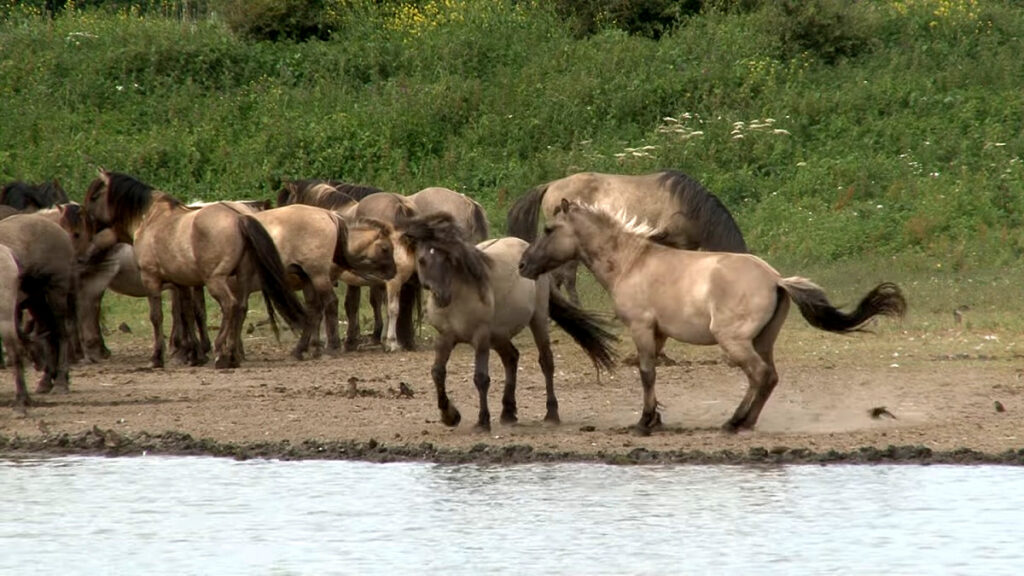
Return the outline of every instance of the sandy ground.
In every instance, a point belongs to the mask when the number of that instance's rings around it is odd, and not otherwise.
[[[498,424],[503,372],[492,354],[490,404],[495,423],[489,433],[473,431],[478,406],[469,348],[459,346],[449,366],[449,394],[464,416],[460,427],[448,428],[440,423],[430,373],[432,354],[427,333],[420,351],[388,354],[377,348],[298,362],[259,328],[245,338],[248,360],[237,370],[173,366],[158,371],[147,368],[149,342],[140,323],[137,334],[113,333],[107,341],[115,354],[106,363],[74,367],[70,395],[33,395],[36,404],[24,415],[0,408],[0,454],[47,453],[93,453],[124,455],[148,453],[203,454],[249,457],[506,462],[531,461],[680,462],[997,462],[1024,464],[1024,370],[1014,335],[977,333],[949,330],[925,334],[885,328],[878,333],[839,336],[813,331],[795,314],[775,350],[781,381],[753,431],[729,435],[718,430],[742,398],[746,383],[741,371],[725,364],[717,348],[668,344],[668,365],[659,367],[657,389],[666,428],[646,437],[631,430],[639,415],[641,392],[636,369],[626,364],[600,377],[567,336],[555,330],[556,378],[562,425],[544,425],[544,385],[528,333],[520,336],[519,425]],[[0,388],[0,404],[11,405],[14,386]],[[628,339],[618,346],[625,357],[631,351]],[[400,393],[402,382],[412,390],[412,397]]]

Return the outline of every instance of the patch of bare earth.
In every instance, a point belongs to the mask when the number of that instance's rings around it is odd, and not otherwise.
[[[207,454],[237,457],[365,459],[377,461],[416,460],[447,462],[597,461],[608,462],[994,462],[1024,464],[1024,384],[1015,345],[991,336],[958,332],[933,335],[898,333],[837,336],[788,326],[775,352],[781,380],[753,431],[729,435],[718,430],[741,399],[747,383],[740,370],[725,364],[717,348],[669,344],[666,364],[657,369],[657,389],[666,428],[644,437],[631,430],[639,415],[641,392],[636,368],[625,364],[598,379],[593,366],[565,335],[555,332],[556,382],[562,425],[544,425],[544,385],[529,335],[520,336],[519,425],[498,424],[503,373],[496,355],[492,355],[490,403],[494,425],[489,433],[476,432],[477,394],[472,382],[472,358],[468,347],[458,347],[449,365],[449,394],[463,415],[461,426],[451,429],[440,423],[430,373],[433,356],[426,341],[419,351],[387,354],[377,348],[298,362],[287,356],[287,343],[278,345],[257,333],[246,338],[247,360],[240,369],[219,372],[211,367],[147,369],[148,345],[141,337],[113,343],[114,357],[103,364],[75,366],[70,395],[32,395],[36,403],[23,417],[9,408],[0,411],[0,453]],[[0,389],[0,405],[13,403],[13,386]],[[628,340],[619,344],[624,357],[631,351]]]

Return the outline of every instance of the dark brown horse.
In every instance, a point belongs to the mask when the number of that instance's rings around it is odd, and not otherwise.
[[[38,184],[32,184],[21,181],[11,182],[0,188],[0,204],[10,206],[20,211],[34,211],[60,204],[65,204],[69,202],[69,198],[58,181],[55,179],[51,181]]]
[[[811,326],[838,334],[858,330],[875,315],[903,316],[907,305],[898,286],[883,282],[870,291],[851,313],[842,312],[830,304],[823,289],[803,277],[784,277],[758,257],[747,254],[683,250],[658,243],[659,231],[601,207],[563,200],[542,235],[521,258],[520,274],[533,279],[573,258],[583,262],[612,297],[617,317],[626,325],[636,345],[644,399],[638,430],[646,433],[662,424],[655,393],[655,360],[668,338],[699,345],[719,345],[734,364],[740,366],[748,377],[748,392],[724,427],[728,431],[753,428],[778,379],[772,352],[792,300]]]
[[[347,218],[351,216],[358,201],[371,194],[383,191],[371,186],[352,184],[334,180],[312,179],[285,181],[278,193],[277,203],[278,207],[295,204],[302,204],[315,206],[337,212]]]
[[[0,334],[12,360],[16,389],[16,407],[22,409],[29,403],[23,372],[23,353],[27,341],[19,320],[19,309],[28,310],[35,325],[33,331],[42,346],[42,377],[37,387],[37,392],[67,392],[69,388],[69,370],[67,322],[73,273],[74,255],[70,239],[64,229],[41,215],[15,215],[0,221],[0,246],[4,247],[1,257],[3,270],[0,279]]]
[[[563,199],[601,207],[612,213],[621,213],[627,218],[636,218],[654,229],[659,241],[666,245],[684,249],[744,253],[749,251],[733,217],[720,200],[692,178],[678,171],[664,171],[645,175],[627,175],[592,173],[579,173],[535,187],[515,202],[509,211],[507,221],[509,234],[531,242],[536,238],[540,213],[548,222]],[[577,261],[573,260],[551,273],[556,286],[564,286],[571,299],[577,303],[576,276]]]
[[[161,289],[168,284],[179,288],[205,286],[221,307],[222,323],[214,345],[216,368],[238,367],[242,357],[241,332],[248,305],[248,296],[258,284],[268,302],[277,307],[289,324],[297,331],[304,324],[305,310],[286,284],[284,267],[271,237],[256,219],[227,204],[219,203],[196,210],[190,209],[172,196],[157,190],[128,175],[102,171],[91,184],[86,195],[86,208],[97,227],[108,227],[98,234],[98,246],[103,247],[117,241],[133,243],[142,281],[149,295],[150,317],[154,330],[153,366],[162,366],[164,362],[164,341],[162,325]],[[195,325],[188,325],[184,328],[188,334],[195,334]],[[192,315],[186,313],[183,317],[188,324]]]
[[[539,352],[539,362],[546,382],[547,410],[545,422],[559,423],[558,404],[553,385],[554,363],[549,336],[549,317],[568,333],[600,367],[610,367],[614,362],[614,337],[597,318],[574,306],[551,288],[547,275],[540,275],[534,282],[517,274],[517,265],[528,244],[518,238],[504,238],[485,241],[475,246],[466,241],[461,229],[447,213],[418,217],[406,225],[405,235],[415,246],[416,266],[421,282],[430,292],[426,317],[437,331],[432,377],[436,387],[438,407],[444,424],[456,426],[462,418],[446,394],[447,363],[455,344],[468,343],[475,349],[474,383],[479,393],[479,414],[476,426],[482,430],[490,430],[490,415],[487,398],[490,381],[488,363],[490,350],[494,349],[501,358],[505,373],[501,420],[504,424],[517,422],[516,383],[519,353],[512,341],[528,325]]]

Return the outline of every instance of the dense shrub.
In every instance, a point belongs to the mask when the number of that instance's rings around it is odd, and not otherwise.
[[[312,39],[325,40],[330,37],[332,30],[326,13],[324,0],[224,0],[222,8],[224,18],[230,29],[244,38],[260,41],[270,41],[285,40],[304,41]]]

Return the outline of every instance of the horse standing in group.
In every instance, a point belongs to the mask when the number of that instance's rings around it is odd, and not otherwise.
[[[635,217],[652,225],[660,243],[682,249],[745,253],[749,251],[735,220],[720,200],[692,178],[678,171],[664,171],[643,175],[625,175],[594,173],[579,173],[535,187],[517,200],[509,210],[507,221],[509,234],[531,242],[536,238],[539,214],[548,222],[563,199],[602,207],[612,213],[621,213],[628,218]],[[556,287],[564,287],[572,301],[578,304],[579,299],[576,287],[577,261],[572,259],[551,273]]]
[[[374,282],[386,282],[396,274],[393,243],[394,230],[389,224],[368,218],[356,218],[348,223],[335,212],[309,205],[293,204],[257,213],[254,217],[261,222],[273,239],[288,274],[290,288],[303,290],[307,309],[307,318],[301,335],[292,353],[294,357],[301,359],[312,343],[315,356],[319,356],[321,349],[319,330],[321,318],[326,319],[327,351],[333,353],[341,349],[338,331],[338,302],[333,286],[343,272]]]
[[[27,214],[12,216],[0,221],[0,321],[0,335],[10,355],[16,390],[15,407],[22,410],[30,403],[24,379],[23,359],[29,341],[21,326],[20,309],[28,310],[34,322],[33,335],[42,346],[42,377],[37,387],[36,392],[67,392],[69,388],[68,328],[69,303],[73,302],[72,291],[74,252],[67,232],[57,224],[43,216]]]
[[[298,330],[305,322],[305,312],[302,305],[286,284],[284,267],[272,239],[260,223],[250,214],[243,214],[229,205],[218,203],[195,210],[189,209],[173,196],[157,190],[128,175],[103,171],[91,184],[86,195],[86,207],[97,227],[106,227],[97,243],[101,249],[118,241],[133,243],[143,283],[147,290],[154,333],[153,366],[160,367],[164,361],[164,340],[162,329],[161,291],[165,284],[181,287],[205,286],[221,307],[222,321],[214,346],[217,368],[238,367],[242,358],[241,332],[248,305],[248,296],[258,282],[266,300],[276,306],[291,326]],[[186,334],[194,334],[194,317],[184,313]]]
[[[822,289],[803,277],[784,277],[762,260],[753,255],[683,250],[660,243],[660,231],[646,223],[611,212],[601,206],[589,206],[563,199],[540,237],[521,258],[520,274],[532,279],[572,259],[580,259],[612,297],[617,317],[626,325],[636,345],[644,399],[638,430],[646,434],[661,424],[655,392],[655,360],[668,338],[699,345],[718,344],[733,363],[741,367],[748,378],[748,391],[724,427],[728,431],[753,428],[778,379],[773,356],[773,347],[786,317],[791,299],[813,327],[839,334],[858,330],[875,315],[903,316],[907,304],[898,286],[883,282],[870,291],[851,314],[843,312],[831,305]]]
[[[446,393],[447,364],[453,349],[458,343],[468,343],[475,349],[474,382],[479,394],[479,414],[476,427],[481,430],[490,430],[490,415],[487,399],[490,381],[488,363],[491,348],[497,352],[504,366],[505,384],[502,400],[501,422],[511,424],[517,421],[516,384],[519,353],[511,340],[528,325],[539,353],[539,363],[545,379],[547,396],[545,422],[558,423],[560,419],[553,381],[554,363],[549,334],[549,317],[575,340],[598,366],[609,369],[614,363],[614,335],[607,331],[598,319],[575,306],[551,288],[547,274],[528,281],[517,273],[517,265],[528,244],[519,238],[499,238],[474,245],[467,241],[463,231],[448,213],[435,213],[406,222],[405,236],[415,247],[416,268],[421,282],[429,292],[426,316],[436,330],[434,364],[431,372],[442,422],[449,426],[456,426],[462,418]]]
[[[444,187],[429,187],[407,196],[390,193],[377,194],[363,198],[355,213],[392,220],[400,231],[403,227],[403,222],[413,216],[424,216],[436,214],[448,214],[469,241],[475,243],[486,239],[489,234],[489,224],[482,206],[467,196]],[[383,326],[382,304],[386,299],[388,323],[382,342],[388,351],[414,348],[413,306],[418,306],[420,290],[413,275],[416,270],[410,246],[405,246],[405,251],[396,251],[396,263],[398,267],[397,277],[383,287],[375,286],[371,287],[370,303],[374,313],[373,339],[380,340]],[[345,301],[345,305],[349,326],[347,343],[356,341],[359,333],[358,309],[360,297],[359,283],[349,278],[343,278],[349,285]]]
[[[12,181],[0,188],[0,205],[7,205],[24,212],[29,212],[51,207],[58,204],[66,204],[70,202],[68,196],[57,179],[39,184],[32,184],[21,181]]]

